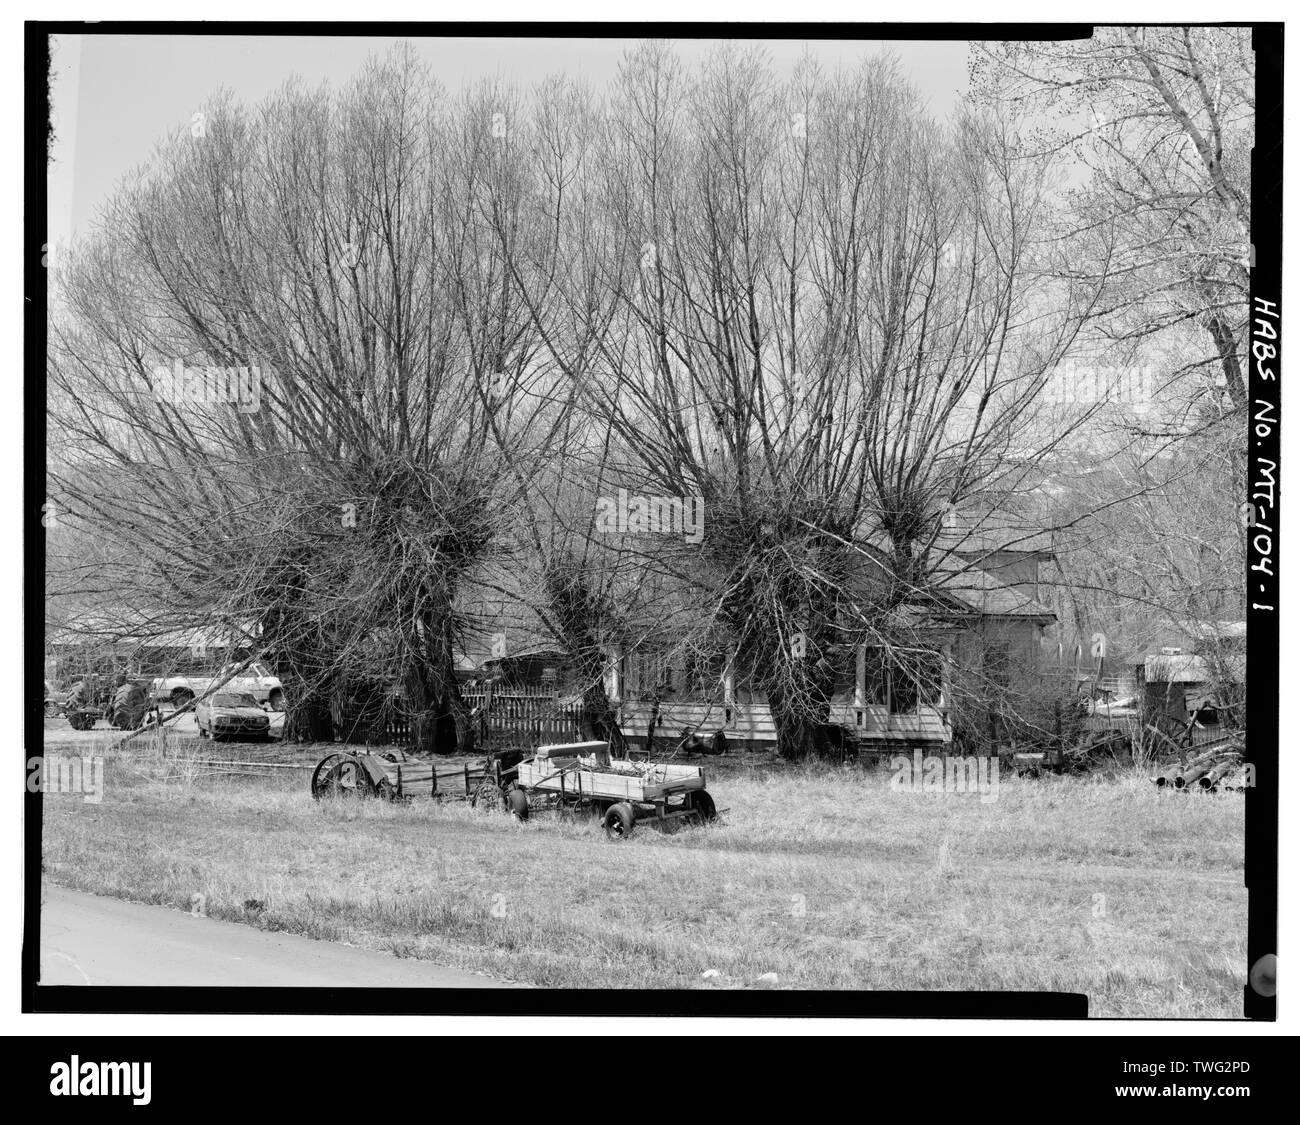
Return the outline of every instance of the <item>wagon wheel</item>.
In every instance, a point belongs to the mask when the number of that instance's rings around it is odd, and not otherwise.
[[[335,753],[326,757],[317,765],[311,780],[311,793],[315,799],[342,797],[368,797],[376,794],[376,788],[367,770],[355,756],[347,753]]]

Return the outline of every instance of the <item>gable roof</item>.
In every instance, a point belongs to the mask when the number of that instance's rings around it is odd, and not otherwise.
[[[941,565],[936,572],[936,591],[955,602],[964,610],[982,615],[1039,620],[1045,623],[1057,619],[1054,611],[1032,598],[1003,583],[989,573],[976,566],[961,567],[950,561]]]

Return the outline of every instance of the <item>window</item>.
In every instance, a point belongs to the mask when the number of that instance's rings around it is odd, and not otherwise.
[[[628,698],[649,699],[657,695],[667,695],[673,691],[675,684],[673,671],[663,654],[636,652],[628,655],[626,659],[627,681],[625,688]]]
[[[865,654],[865,681],[863,703],[869,705],[889,705],[889,662],[884,650],[878,647],[867,647]]]
[[[685,698],[700,701],[722,701],[724,694],[725,657],[720,654],[711,656],[692,654],[686,658],[683,679]]]
[[[858,651],[855,646],[835,646],[831,654],[833,673],[831,692],[832,698],[854,700],[857,677]]]
[[[988,642],[985,647],[983,662],[984,676],[990,685],[1003,688],[1008,687],[1010,682],[1011,647],[1008,642]]]
[[[944,658],[941,652],[929,649],[898,651],[891,656],[880,647],[868,647],[865,652],[865,670],[863,704],[887,706],[891,714],[915,714],[920,705],[937,706],[942,702],[944,667]]]

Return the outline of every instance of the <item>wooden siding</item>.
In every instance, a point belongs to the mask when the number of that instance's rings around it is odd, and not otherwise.
[[[721,729],[730,740],[760,743],[776,743],[776,730],[769,706],[762,703],[724,705],[696,703],[661,703],[655,736],[675,739],[683,729],[697,730],[704,738]],[[883,705],[855,707],[850,703],[832,702],[829,720],[863,739],[906,743],[951,741],[951,733],[941,710],[922,705],[915,714],[889,714]],[[625,736],[644,739],[653,705],[647,701],[624,701],[619,708],[619,720]]]

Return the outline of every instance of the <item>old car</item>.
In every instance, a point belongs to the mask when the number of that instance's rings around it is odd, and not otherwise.
[[[221,685],[232,692],[248,694],[257,702],[267,702],[273,711],[284,710],[284,693],[282,683],[265,664],[256,661]],[[155,699],[161,702],[168,702],[177,707],[183,706],[210,689],[239,665],[226,664],[216,674],[180,675],[158,678],[153,681],[152,690]]]
[[[195,708],[196,722],[200,737],[207,736],[215,741],[223,738],[242,739],[265,739],[269,736],[270,718],[251,695],[246,693],[223,691],[199,702]]]

